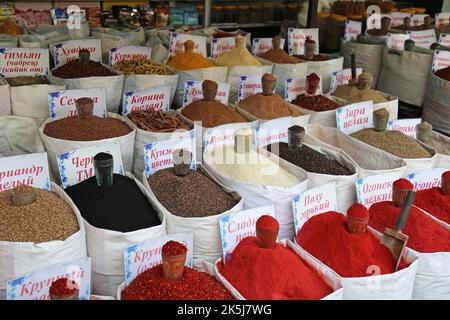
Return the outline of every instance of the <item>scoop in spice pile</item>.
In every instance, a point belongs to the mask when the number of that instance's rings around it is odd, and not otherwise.
[[[174,112],[168,112],[152,109],[148,110],[138,111],[133,111],[132,113],[128,114],[128,118],[139,128],[143,130],[154,132],[171,132],[182,129],[189,130],[193,127],[185,121]]]
[[[298,233],[296,237],[296,242],[303,248],[336,272],[343,277],[363,277],[373,275],[370,271],[369,267],[374,265],[378,266],[381,274],[389,274],[394,272],[396,261],[388,248],[381,244],[379,240],[371,232],[367,230],[367,226],[369,219],[369,212],[362,204],[354,204],[347,212],[347,217],[340,213],[332,211],[319,214],[307,220]],[[408,264],[403,260],[399,268],[405,268]]]
[[[174,241],[168,241],[162,248],[162,257],[163,263],[149,269],[139,274],[124,290],[121,294],[121,300],[232,300],[233,298],[223,285],[217,281],[214,277],[186,266],[184,266],[186,257],[187,249],[185,245]],[[176,275],[176,279],[170,278]]]
[[[409,237],[407,247],[422,253],[443,252],[450,252],[450,231],[438,223],[419,209],[413,206],[411,210],[406,224],[402,232]],[[385,201],[373,204],[369,210],[370,216],[369,225],[380,232],[384,232],[385,228],[391,228],[395,225],[407,192],[413,189],[412,183],[405,179],[399,179],[393,183],[393,201]]]
[[[284,117],[291,116],[296,117],[301,115],[298,111],[289,106],[289,104],[282,98],[274,93],[274,89],[276,84],[277,79],[274,75],[266,73],[262,78],[262,88],[263,92],[252,95],[239,102],[238,106],[259,119],[269,120]]]
[[[307,171],[321,174],[338,175],[351,175],[354,173],[348,168],[337,161],[338,160],[330,159],[324,155],[303,144],[305,132],[304,128],[296,125],[289,128],[288,131],[288,143],[282,142],[268,145],[266,149],[276,154],[283,159],[293,164],[302,168]]]
[[[78,141],[90,141],[99,140],[123,136],[131,132],[132,130],[126,123],[118,119],[109,117],[104,118],[93,116],[94,103],[92,99],[84,97],[77,99],[75,103],[77,108],[77,116],[73,116],[57,120],[47,123],[44,129],[44,134],[48,136],[60,139]]]
[[[387,124],[389,117],[389,113],[385,108],[373,111],[374,119],[374,128],[367,128],[353,133],[349,136],[380,149],[384,150],[392,154],[401,158],[411,159],[414,158],[429,158],[433,155],[426,149],[415,139],[406,135],[400,131],[392,130],[386,130]]]
[[[36,75],[38,76],[21,76],[4,78],[7,83],[12,87],[43,84],[51,84],[46,76]]]
[[[77,283],[73,280],[64,277],[54,281],[52,283],[49,290],[50,300],[79,300],[79,287]]]
[[[309,36],[308,36],[305,41],[305,51],[304,55],[295,55],[294,57],[307,61],[325,61],[333,59],[329,56],[324,54],[315,54],[316,49],[317,45],[315,41]]]
[[[235,37],[236,48],[222,54],[214,60],[214,64],[221,66],[261,66],[263,65],[258,59],[251,55],[251,54],[245,46],[245,38],[239,35]]]
[[[29,242],[40,243],[52,241],[63,241],[79,230],[78,221],[70,205],[53,192],[28,186],[22,185],[13,189],[0,192],[0,231],[0,241],[23,242]]]
[[[269,50],[263,53],[259,54],[259,58],[260,57],[269,61],[281,64],[294,64],[303,62],[303,60],[295,57],[288,54],[281,48],[280,47],[281,41],[281,37],[280,36],[276,36],[272,38],[272,49]]]
[[[150,59],[147,59],[141,56],[138,56],[131,59],[123,60],[120,61],[111,66],[115,69],[126,75],[147,75],[151,74],[164,75],[169,75],[170,73],[166,67]]]
[[[426,121],[422,122],[416,126],[417,135],[417,139],[422,142],[434,148],[438,153],[446,155],[450,155],[450,144],[445,141],[441,141],[433,137],[433,129],[431,124]]]
[[[388,17],[382,17],[381,20],[381,28],[379,29],[371,29],[366,31],[366,33],[372,36],[385,36],[388,34],[391,21],[392,20]]]
[[[277,243],[276,238],[279,226],[277,221],[269,216],[261,216],[256,223],[257,237],[246,237],[236,246],[226,262],[222,261],[217,264],[219,271],[247,300],[279,300],[283,299],[304,300],[320,299],[333,292],[332,288],[293,251],[289,248]]]
[[[203,99],[197,100],[188,105],[182,109],[181,114],[189,119],[193,121],[201,121],[203,127],[210,128],[225,124],[233,123],[248,122],[245,118],[227,105],[223,104],[215,99],[217,93],[218,85],[215,81],[205,80],[202,84]]]
[[[198,53],[194,52],[195,44],[192,40],[187,40],[184,44],[184,52],[179,53],[174,55],[166,64],[178,70],[189,70],[193,69],[215,67],[214,63],[209,60]]]

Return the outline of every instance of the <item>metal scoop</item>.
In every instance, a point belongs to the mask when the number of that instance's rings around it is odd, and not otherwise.
[[[400,213],[396,222],[395,229],[386,228],[380,240],[380,243],[387,247],[392,253],[396,261],[396,265],[394,271],[397,271],[404,252],[404,250],[408,241],[409,237],[401,232],[402,231],[407,221],[416,193],[414,190],[409,190],[407,195],[402,207]]]

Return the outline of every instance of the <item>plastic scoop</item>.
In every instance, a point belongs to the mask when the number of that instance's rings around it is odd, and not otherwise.
[[[113,156],[108,153],[101,152],[94,156],[94,170],[96,178],[97,183],[99,187],[107,187],[113,185],[113,173],[114,165]]]
[[[186,150],[180,149],[181,150],[177,150],[172,153],[173,160],[174,170],[175,175],[180,176],[184,176],[189,174],[191,170],[190,169],[192,161],[192,153]]]
[[[11,190],[11,200],[13,205],[16,206],[25,206],[29,205],[33,203],[36,197],[36,193],[34,188],[25,185],[21,185]]]
[[[80,49],[78,53],[78,58],[80,62],[84,64],[88,64],[90,60],[90,54],[89,50],[85,49]]]
[[[277,220],[271,216],[267,215],[263,215],[257,220],[256,225],[256,237],[257,245],[261,248],[271,249],[275,248],[279,230],[279,224]]]
[[[83,97],[75,100],[75,104],[77,112],[77,116],[79,120],[87,119],[91,118],[93,115],[94,103],[93,99],[92,99],[88,97]]]
[[[397,271],[409,238],[409,237],[401,232],[406,224],[416,193],[414,190],[409,190],[407,195],[402,207],[394,228],[395,229],[386,228],[380,240],[380,243],[387,247],[393,255],[396,261],[396,265],[394,271]]]

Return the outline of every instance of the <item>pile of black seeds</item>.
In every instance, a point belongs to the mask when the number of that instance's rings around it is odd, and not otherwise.
[[[279,157],[295,165],[300,167],[309,172],[322,174],[337,175],[351,175],[354,173],[348,168],[339,163],[338,161],[329,158],[303,144],[301,148],[294,149],[291,153],[287,143],[276,143],[278,144],[273,144],[266,147],[268,151],[274,151],[278,150],[279,154]]]
[[[71,198],[80,211],[83,218],[93,226],[98,228],[123,232],[130,232],[159,225],[161,222],[156,212],[150,204],[148,199],[142,192],[133,180],[125,176],[114,174],[114,184],[110,187],[98,187],[95,176],[65,189],[66,192]]]

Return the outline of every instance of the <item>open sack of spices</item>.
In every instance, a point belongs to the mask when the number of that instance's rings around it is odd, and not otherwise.
[[[234,131],[234,143],[214,148],[205,148],[203,156],[203,164],[212,177],[228,188],[235,191],[243,197],[245,210],[268,204],[274,204],[280,226],[280,236],[284,239],[293,239],[294,234],[291,199],[306,190],[308,186],[307,173],[302,169],[272,154],[261,148],[257,149],[252,143],[252,129],[239,129]]]
[[[450,295],[450,272],[448,267],[450,262],[450,225],[444,222],[415,206],[413,206],[402,232],[409,237],[407,245],[420,259],[414,286],[413,299],[449,299]],[[385,228],[392,228],[398,218],[402,204],[405,202],[405,194],[409,192],[413,189],[413,184],[405,179],[398,179],[393,185],[392,201],[379,202],[372,205],[369,210],[369,226],[380,232],[384,232]],[[448,181],[444,175],[442,187],[448,189]],[[421,203],[422,194],[417,200]]]
[[[221,83],[226,82],[228,69],[224,66],[217,65],[211,60],[194,51],[195,42],[189,40],[184,43],[184,52],[177,53],[166,62],[168,69],[175,74],[178,74],[178,83],[174,100],[174,107],[179,109],[183,104],[183,97],[185,82],[188,81],[200,81],[209,80]]]
[[[0,77],[0,95],[4,98],[0,100],[0,116],[6,116],[11,114],[10,88],[9,85],[4,79]]]
[[[308,189],[313,188],[333,181],[339,191],[339,197],[337,201],[338,210],[347,210],[355,200],[356,195],[355,188],[355,182],[358,177],[358,170],[357,165],[346,153],[341,150],[331,146],[310,144],[305,142],[305,128],[295,125],[288,128],[288,142],[275,142],[264,147],[273,154],[306,171],[308,176]]]
[[[433,130],[433,126],[427,121],[424,121],[416,126],[416,135],[417,139],[423,143],[432,147],[437,152],[436,157],[435,166],[436,168],[445,167],[450,167],[450,137],[440,133]]]
[[[233,296],[222,283],[219,282],[213,268],[204,268],[204,270],[200,270],[186,266],[187,247],[182,243],[171,240],[167,242],[162,246],[161,253],[162,262],[144,271],[135,277],[128,286],[124,282],[119,288],[117,292],[117,299],[120,300],[235,300]]]
[[[387,41],[389,32],[394,33],[403,33],[403,31],[401,30],[397,30],[390,29],[391,22],[391,18],[385,16],[381,18],[380,24],[380,28],[376,28],[366,29],[365,34],[358,38],[367,43],[376,44],[385,44]]]
[[[90,98],[84,97],[76,100],[77,115],[55,120],[47,119],[40,128],[39,132],[49,157],[49,161],[54,174],[58,175],[59,170],[56,160],[56,156],[64,152],[89,146],[97,145],[103,142],[119,142],[124,164],[125,171],[131,171],[133,166],[134,143],[136,132],[130,120],[126,118],[113,113],[107,113],[106,117],[93,116],[94,101]]]
[[[284,240],[277,242],[279,223],[275,218],[264,214],[256,222],[256,237],[250,236],[243,238],[232,251],[226,261],[219,259],[214,266],[219,278],[226,287],[236,293],[238,300],[317,300],[322,299],[341,300],[343,294],[339,278],[333,274],[329,268],[323,265],[302,249],[297,247],[290,240]]]
[[[100,88],[105,88],[107,110],[110,112],[118,112],[122,96],[124,77],[121,73],[106,65],[90,60],[90,52],[82,48],[79,52],[79,58],[56,68],[51,70],[50,80],[62,85],[65,84],[66,89],[77,89]]]
[[[0,218],[2,222],[0,226],[0,299],[4,299],[6,295],[6,282],[14,278],[41,268],[56,264],[87,257],[85,229],[78,209],[63,190],[52,181],[47,190],[16,183],[11,185],[14,188],[0,192]]]
[[[243,207],[243,202],[241,196],[220,184],[217,180],[213,178],[203,166],[197,165],[195,170],[191,170],[192,153],[185,150],[175,150],[173,154],[173,167],[166,168],[149,175],[144,172],[143,178],[144,184],[148,191],[152,202],[157,211],[166,218],[167,233],[194,232],[194,242],[193,255],[194,259],[201,259],[212,263],[221,256],[222,250],[219,223],[219,218],[223,215],[240,211]]]
[[[112,68],[124,74],[124,81],[123,88],[124,92],[144,89],[157,86],[166,85],[170,86],[170,104],[172,104],[177,86],[178,80],[178,75],[168,70],[167,66],[160,64],[153,59],[147,59],[138,56],[131,59],[122,60],[112,65]],[[154,52],[152,48],[152,57]]]
[[[351,133],[350,137],[379,149],[385,151],[403,159],[406,163],[407,167],[404,174],[410,174],[410,173],[434,167],[436,160],[436,151],[431,147],[421,142],[416,139],[396,130],[386,130],[389,117],[389,112],[385,109],[380,109],[373,112],[374,124],[374,128],[367,128]]]
[[[315,73],[311,73],[306,78],[306,92],[297,96],[297,98],[291,103],[297,106],[302,114],[310,114],[310,123],[315,125],[315,123],[331,127],[336,127],[336,115],[335,110],[345,105],[349,104],[348,102],[339,98],[327,94],[323,94],[319,91],[321,78]]]
[[[115,296],[118,286],[122,283],[124,275],[123,249],[127,246],[166,234],[166,230],[164,216],[159,214],[152,206],[150,195],[143,185],[131,174],[123,175],[114,173],[114,160],[112,155],[107,153],[98,153],[93,158],[94,171],[95,175],[74,185],[69,186],[64,190],[79,209],[86,229],[87,249],[92,261],[92,272],[93,294]]]
[[[240,79],[241,75],[254,76],[258,76],[262,77],[265,73],[271,73],[273,68],[272,62],[263,61],[260,59],[252,55],[245,46],[245,38],[238,35],[235,39],[236,48],[224,53],[217,57],[214,61],[216,65],[228,67],[228,72],[226,82],[230,84],[230,101],[237,101]]]
[[[271,74],[266,73],[261,77],[262,88],[262,92],[247,97],[237,104],[237,111],[248,119],[255,120],[271,120],[283,117],[292,117],[293,123],[299,125],[304,125],[308,124],[311,115],[303,114],[300,112],[298,107],[287,102],[279,95],[274,93],[277,81],[277,77]]]
[[[285,80],[292,78],[303,77],[307,75],[308,68],[308,64],[303,60],[293,56],[291,56],[281,48],[280,49],[281,39],[278,35],[272,38],[272,49],[260,54],[259,53],[259,57],[266,61],[268,61],[273,64],[273,68],[272,73],[277,79],[275,90],[276,93],[281,96],[284,96],[285,90]]]
[[[388,247],[384,245],[380,239],[380,235],[367,227],[369,219],[368,209],[361,204],[353,204],[345,215],[339,212],[331,211],[319,213],[311,216],[303,223],[295,238],[295,243],[319,260],[321,264],[334,270],[335,276],[341,279],[344,292],[344,300],[365,299],[370,300],[393,299],[408,300],[412,298],[415,278],[419,262],[418,256],[408,249],[399,257],[395,256]],[[377,284],[377,286],[368,286],[368,282]]]

